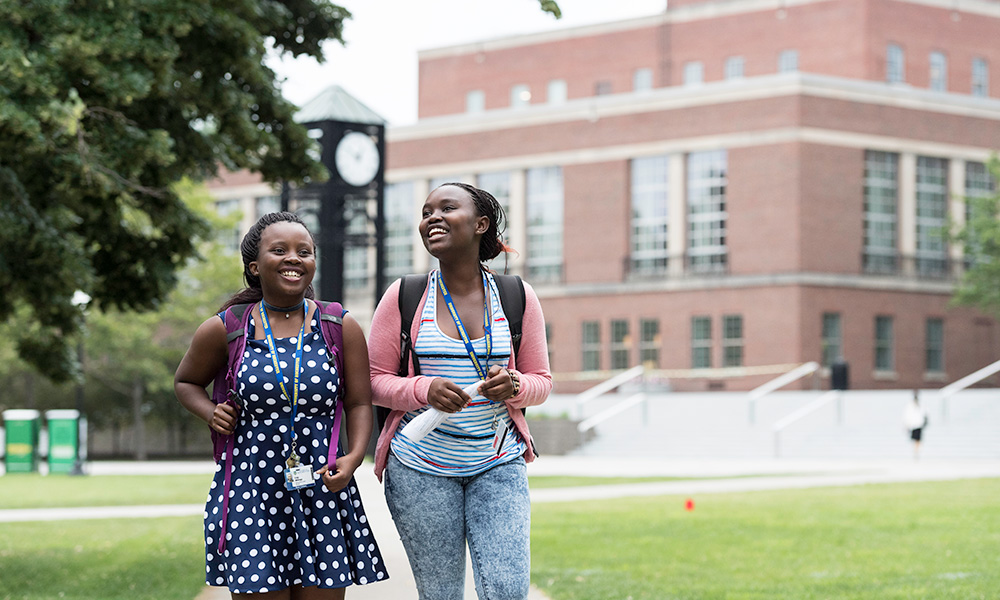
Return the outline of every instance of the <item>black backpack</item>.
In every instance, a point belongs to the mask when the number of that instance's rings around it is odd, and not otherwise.
[[[409,375],[409,366],[412,362],[414,375],[420,375],[419,359],[413,349],[410,333],[415,312],[428,285],[429,274],[411,274],[400,278],[398,302],[401,319],[400,342],[400,362],[398,376],[405,377]],[[515,360],[520,346],[525,299],[524,284],[520,277],[515,275],[493,275],[500,297],[502,307],[507,319],[512,341]],[[390,412],[386,407],[376,406],[376,417],[379,433],[382,430]]]

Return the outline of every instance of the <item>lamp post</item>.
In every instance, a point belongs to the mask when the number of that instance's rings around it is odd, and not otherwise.
[[[78,415],[77,420],[76,453],[74,464],[68,475],[80,476],[85,475],[82,458],[81,446],[84,419],[83,409],[84,391],[83,369],[84,353],[84,341],[82,333],[77,346],[77,356],[81,371],[75,390],[75,407]],[[77,290],[74,294],[71,302],[82,309],[85,315],[87,306],[91,300],[90,296],[84,292]]]

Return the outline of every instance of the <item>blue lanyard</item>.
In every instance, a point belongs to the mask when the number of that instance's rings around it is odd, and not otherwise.
[[[441,290],[443,299],[455,323],[457,329],[480,379],[486,380],[488,371],[480,362],[476,354],[471,340],[462,322],[443,280],[443,276],[439,272],[438,283]],[[488,277],[483,272],[484,290],[484,325],[487,361],[492,353],[492,347],[491,324],[488,312],[489,298]]]
[[[300,368],[302,355],[303,340],[306,326],[306,317],[308,313],[308,304],[304,304],[304,311],[302,327],[297,340],[292,381],[293,390],[291,396],[287,391],[284,382],[284,378],[280,368],[277,350],[272,332],[264,306],[260,304],[260,310],[262,325],[272,361],[278,385],[287,400],[291,401],[291,427],[292,453],[294,454],[295,431],[294,427],[297,409],[298,400]]]

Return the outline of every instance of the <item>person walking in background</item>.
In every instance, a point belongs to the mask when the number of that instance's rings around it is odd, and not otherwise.
[[[240,244],[247,287],[228,300],[219,312],[201,324],[175,374],[175,391],[180,403],[228,442],[217,457],[218,465],[206,505],[205,522],[207,584],[228,587],[233,598],[344,599],[344,587],[386,579],[387,573],[369,526],[353,475],[362,462],[372,430],[370,377],[366,342],[359,324],[337,304],[315,303],[311,283],[316,271],[315,240],[297,215],[285,212],[265,214],[249,231]],[[239,328],[246,350],[238,355],[230,348],[241,336],[227,334],[227,322],[238,308],[243,316]],[[341,413],[347,417],[348,453],[336,457]],[[331,343],[325,335],[328,321],[342,322],[342,339]],[[215,380],[212,398],[205,388]],[[337,314],[328,319],[331,307]]]
[[[928,422],[927,412],[919,403],[919,390],[913,390],[912,398],[907,404],[904,410],[903,419],[903,424],[908,432],[913,444],[913,453],[914,459],[918,459],[923,429],[927,426]]]
[[[401,361],[400,281],[392,284],[379,303],[373,317],[369,344],[374,404],[391,409],[376,448],[376,476],[384,480],[386,500],[409,559],[421,599],[450,600],[463,598],[466,543],[470,550],[478,597],[509,600],[526,599],[530,584],[530,507],[525,464],[536,457],[522,408],[544,402],[551,389],[543,316],[536,294],[524,283],[523,336],[516,354],[496,279],[484,263],[509,250],[502,242],[504,211],[490,193],[462,183],[445,183],[432,191],[424,204],[418,230],[425,247],[441,266],[429,274],[409,332],[416,360]],[[400,432],[414,418],[431,409],[443,412],[449,419],[417,441]],[[478,392],[465,392],[478,382]]]

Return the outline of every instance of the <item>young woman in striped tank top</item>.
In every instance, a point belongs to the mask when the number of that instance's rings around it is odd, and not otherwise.
[[[374,312],[369,343],[374,403],[392,410],[381,433],[376,451],[376,475],[384,479],[387,502],[405,547],[421,599],[448,600],[463,598],[465,575],[465,546],[469,546],[479,599],[512,600],[527,598],[530,572],[530,508],[525,464],[535,457],[522,408],[543,403],[551,389],[543,316],[536,294],[526,283],[521,345],[515,358],[496,283],[484,263],[509,250],[501,241],[505,213],[491,194],[464,183],[446,183],[433,190],[423,206],[419,232],[427,251],[439,261],[440,268],[431,273],[410,333],[422,374],[400,377],[398,281],[390,286]],[[448,414],[448,419],[424,437],[415,440],[401,432],[410,421],[431,408]],[[481,380],[479,391],[471,396],[462,390]]]

